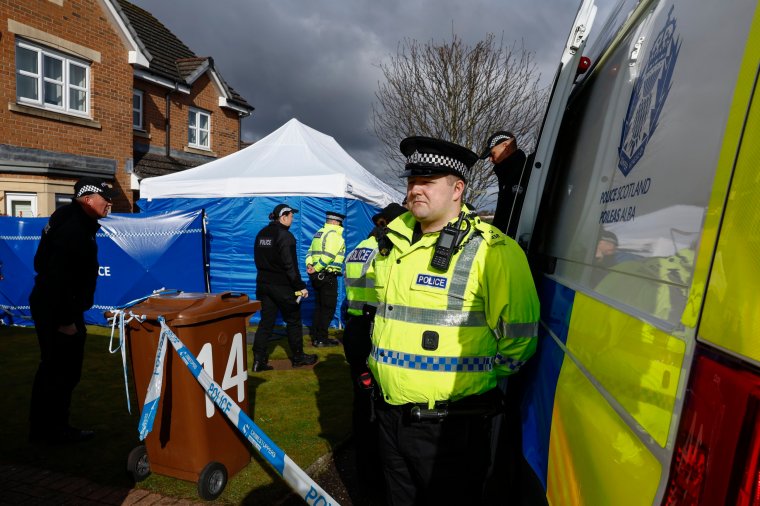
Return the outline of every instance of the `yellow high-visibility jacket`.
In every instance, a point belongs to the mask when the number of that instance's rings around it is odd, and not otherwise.
[[[468,217],[470,230],[460,248],[454,255],[447,272],[431,267],[430,263],[439,233],[424,234],[415,244],[411,244],[415,218],[408,213],[390,223],[388,235],[394,245],[388,256],[375,255],[370,273],[373,277],[378,303],[372,338],[372,348],[368,364],[388,404],[398,405],[408,403],[427,403],[431,409],[436,401],[453,401],[490,390],[496,386],[499,377],[513,374],[535,352],[539,317],[539,302],[525,255],[517,243],[494,227],[482,222],[476,217]]]
[[[344,282],[348,306],[347,311],[349,315],[361,315],[364,304],[376,305],[377,301],[374,286],[374,279],[366,277],[372,261],[378,250],[377,240],[373,235],[358,244],[356,248],[346,257],[344,277]]]
[[[318,272],[325,270],[337,274],[342,274],[345,251],[345,242],[342,235],[343,231],[343,226],[328,223],[321,227],[314,236],[308,251],[305,261],[306,265],[312,265],[314,269]]]

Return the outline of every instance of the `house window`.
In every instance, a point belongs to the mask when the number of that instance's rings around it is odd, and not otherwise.
[[[73,194],[61,194],[55,193],[55,208],[57,209],[71,203],[73,198]]]
[[[133,129],[143,130],[143,91],[135,89],[133,91]]]
[[[23,217],[37,217],[37,195],[32,193],[6,193],[6,212],[8,216]]]
[[[210,114],[207,112],[191,108],[189,111],[188,138],[188,143],[190,147],[205,149],[210,149]]]
[[[90,68],[89,63],[46,48],[37,46],[19,39],[16,43],[16,95],[19,103],[81,116],[89,116],[90,78]]]

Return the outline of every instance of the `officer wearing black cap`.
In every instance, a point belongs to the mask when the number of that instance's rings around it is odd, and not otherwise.
[[[539,314],[538,298],[524,252],[514,241],[473,215],[461,199],[477,155],[468,149],[446,141],[425,137],[413,137],[402,140],[400,150],[408,158],[403,176],[407,178],[407,204],[409,211],[388,224],[389,250],[374,257],[371,268],[377,300],[368,365],[380,392],[375,405],[379,441],[389,504],[496,504],[484,495],[494,453],[494,443],[504,414],[503,393],[498,387],[500,379],[515,373],[535,353]]]
[[[496,209],[493,221],[493,225],[514,239],[519,221],[519,216],[525,196],[525,190],[527,186],[532,162],[532,156],[528,158],[522,150],[518,149],[516,137],[512,132],[502,130],[494,133],[487,138],[485,149],[479,158],[484,159],[490,159],[498,181],[498,192]]]
[[[30,307],[40,348],[40,361],[33,385],[30,412],[30,442],[74,443],[93,438],[94,431],[75,428],[70,425],[70,406],[73,391],[81,377],[86,336],[84,312],[92,307],[99,268],[95,235],[100,227],[97,219],[104,218],[110,211],[113,192],[108,182],[86,176],[75,183],[73,201],[55,211],[44,228],[34,260],[36,274],[34,286],[30,296]]]
[[[372,220],[375,226],[366,239],[361,242],[346,256],[344,279],[346,294],[346,303],[345,328],[343,334],[344,351],[349,367],[349,372],[354,391],[352,418],[353,433],[356,449],[356,468],[358,477],[365,488],[382,492],[382,470],[378,458],[377,443],[377,424],[371,418],[372,404],[371,391],[367,366],[367,358],[371,349],[371,327],[377,305],[377,301],[373,283],[368,273],[372,260],[379,250],[378,240],[382,241],[386,234],[386,226],[399,216],[407,212],[406,208],[396,203],[391,203],[373,216]]]
[[[303,353],[303,332],[299,301],[309,295],[299,271],[296,250],[296,240],[289,229],[298,210],[283,203],[277,205],[269,216],[270,223],[257,234],[254,246],[254,258],[257,270],[256,294],[262,305],[260,322],[254,338],[253,349],[254,360],[253,371],[260,372],[274,369],[268,362],[268,344],[279,310],[285,322],[293,367],[314,364],[317,360],[317,355]]]
[[[312,344],[317,347],[336,346],[340,344],[337,340],[328,337],[328,331],[329,325],[333,318],[337,305],[337,292],[338,284],[337,277],[342,275],[345,252],[345,242],[343,238],[343,223],[346,215],[333,211],[327,211],[325,224],[314,236],[307,254],[306,261],[307,272],[316,294],[315,308],[313,316]]]

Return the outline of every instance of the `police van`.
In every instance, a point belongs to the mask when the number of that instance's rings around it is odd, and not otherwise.
[[[757,86],[760,61],[760,11],[757,0],[691,1],[677,0],[623,0],[612,5],[587,0],[581,4],[558,71],[537,148],[517,233],[535,270],[542,305],[540,349],[527,370],[522,406],[523,452],[554,505],[671,505],[760,504],[760,93]]]

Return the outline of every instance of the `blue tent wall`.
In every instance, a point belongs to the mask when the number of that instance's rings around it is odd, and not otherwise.
[[[96,236],[100,269],[93,308],[85,313],[85,323],[105,325],[104,310],[111,309],[162,288],[172,288],[184,291],[205,292],[202,250],[202,217],[200,212],[180,212],[168,215],[164,213],[126,214],[114,214],[100,221],[102,227]],[[28,218],[0,217],[0,264],[2,268],[0,280],[0,324],[32,325],[28,299],[34,283],[33,261],[43,228],[48,223],[48,218]]]
[[[266,197],[200,198],[141,199],[137,202],[140,209],[150,212],[165,212],[177,210],[194,210],[205,209],[208,217],[207,225],[209,245],[211,292],[234,291],[246,293],[252,298],[256,299],[256,270],[253,258],[253,243],[258,232],[269,223],[268,216],[277,204],[284,202],[298,210],[290,230],[297,239],[297,253],[302,279],[307,282],[308,289],[313,293],[305,268],[304,261],[314,233],[325,223],[325,212],[329,210],[340,212],[346,215],[344,238],[346,242],[346,254],[368,235],[373,226],[371,217],[380,210],[356,199],[294,196]],[[302,320],[305,325],[311,326],[315,299],[311,296],[302,301]],[[338,305],[331,326],[336,327],[341,324],[339,309],[345,295],[342,278],[339,282]],[[250,321],[258,322],[260,317],[257,312]]]

